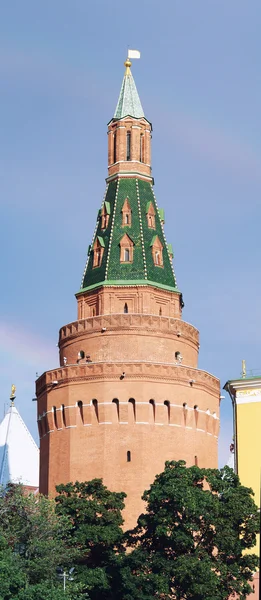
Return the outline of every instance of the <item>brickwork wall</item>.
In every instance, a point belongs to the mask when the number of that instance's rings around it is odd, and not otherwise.
[[[109,315],[113,313],[123,314],[125,303],[127,303],[129,313],[153,315],[157,316],[160,314],[164,317],[181,318],[180,294],[154,287],[144,286],[101,287],[95,290],[84,293],[77,294],[78,312],[78,320],[83,319],[97,315]]]
[[[140,119],[136,119],[131,117],[127,117],[118,121],[112,121],[108,127],[108,176],[110,177],[123,172],[138,173],[147,177],[151,178],[151,125],[144,118]],[[131,147],[130,160],[127,160],[127,132],[131,133]],[[143,152],[142,161],[140,160],[141,156],[140,143],[141,145],[141,134],[143,137]],[[114,154],[114,137],[116,134],[116,157]]]
[[[203,467],[217,467],[217,445],[219,425],[219,382],[207,373],[179,366],[166,367],[152,364],[116,363],[104,364],[82,364],[51,371],[38,380],[38,418],[47,423],[40,441],[41,472],[40,491],[44,493],[54,492],[56,483],[102,477],[108,488],[119,491],[123,490],[128,494],[125,511],[126,527],[133,526],[138,515],[143,509],[141,495],[153,481],[156,474],[163,470],[165,460],[184,459],[190,465],[196,463]],[[46,486],[46,458],[49,452],[48,482]],[[127,452],[131,452],[131,462],[127,461]]]

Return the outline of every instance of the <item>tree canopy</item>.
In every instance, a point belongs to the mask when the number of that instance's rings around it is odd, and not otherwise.
[[[143,498],[146,503],[146,512],[139,517],[137,528],[128,534],[128,544],[134,549],[125,562],[123,581],[124,600],[148,600],[157,596],[163,599],[188,600],[226,600],[234,592],[242,600],[252,591],[249,583],[258,564],[257,556],[248,552],[256,543],[256,534],[259,530],[259,514],[253,498],[253,491],[240,484],[238,476],[227,466],[220,470],[212,469],[201,469],[195,466],[187,468],[183,461],[166,463],[164,472],[157,476],[149,490],[145,492]]]
[[[143,600],[159,599],[166,600],[228,600],[233,593],[243,600],[251,590],[249,583],[259,561],[251,551],[256,542],[256,534],[259,530],[259,516],[252,491],[241,485],[237,476],[227,467],[221,470],[187,467],[183,461],[166,463],[165,469],[143,495],[146,511],[138,518],[137,528],[124,533],[122,516],[125,494],[109,491],[100,480],[71,483],[58,486],[56,499],[25,493],[21,485],[9,485],[0,495],[0,600]]]

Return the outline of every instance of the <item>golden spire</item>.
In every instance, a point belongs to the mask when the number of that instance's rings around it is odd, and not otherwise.
[[[129,58],[127,58],[124,64],[126,68],[125,72],[125,76],[128,75],[130,75],[130,68],[132,64]]]
[[[16,396],[15,397],[16,389],[16,388],[14,384],[12,384],[11,389],[11,396],[10,394],[11,406],[13,406],[14,405],[14,401]]]

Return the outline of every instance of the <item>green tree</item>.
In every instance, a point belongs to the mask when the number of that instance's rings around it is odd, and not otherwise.
[[[241,485],[238,477],[228,466],[220,470],[211,469],[205,470],[194,466],[187,469],[184,461],[166,463],[164,472],[158,475],[149,490],[145,492],[143,498],[147,504],[147,512],[139,517],[137,528],[127,534],[128,543],[133,549],[125,558],[121,573],[122,577],[122,587],[118,595],[124,600],[150,600],[154,598],[182,600],[227,600],[234,592],[243,600],[251,592],[250,581],[258,563],[257,556],[248,552],[256,544],[256,534],[259,530],[259,514],[253,499],[253,491]]]
[[[120,559],[125,550],[123,544],[123,533],[122,528],[123,520],[121,511],[124,507],[125,493],[110,492],[103,484],[101,480],[96,479],[89,482],[81,483],[77,482],[57,486],[56,512],[59,517],[69,518],[72,525],[66,539],[67,545],[74,550],[76,557],[74,561],[75,571],[75,580],[82,584],[84,591],[88,593],[91,600],[109,600],[115,597],[118,584]]]
[[[8,585],[12,591],[10,597],[14,598],[25,589],[29,595],[29,587],[45,584],[47,588],[55,586],[62,589],[62,584],[58,580],[56,570],[58,566],[71,564],[73,557],[73,552],[65,543],[64,539],[72,526],[70,520],[65,517],[58,517],[55,512],[55,502],[41,495],[26,494],[22,486],[10,484],[0,495],[0,599],[8,600]]]

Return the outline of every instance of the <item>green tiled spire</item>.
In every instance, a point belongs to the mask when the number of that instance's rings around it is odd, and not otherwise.
[[[135,83],[134,79],[131,72],[130,67],[131,63],[129,61],[125,61],[126,69],[122,84],[120,93],[116,109],[114,115],[114,119],[121,119],[127,116],[130,116],[136,118],[140,118],[144,117],[144,114],[141,103]]]
[[[152,285],[178,292],[172,264],[171,253],[165,238],[161,214],[157,206],[151,183],[134,177],[132,178],[120,178],[109,183],[107,189],[102,207],[104,207],[108,216],[107,227],[102,229],[102,218],[100,209],[94,235],[82,281],[81,291],[86,291],[102,285]],[[126,233],[133,244],[133,262],[120,262],[120,256],[121,250],[120,243]],[[162,247],[163,265],[154,265],[152,246],[157,241]],[[93,247],[97,239],[102,250],[102,258],[100,266],[93,268]],[[130,224],[123,224],[122,209],[127,197],[131,213]],[[149,209],[154,215],[154,227],[149,227],[147,214]]]

